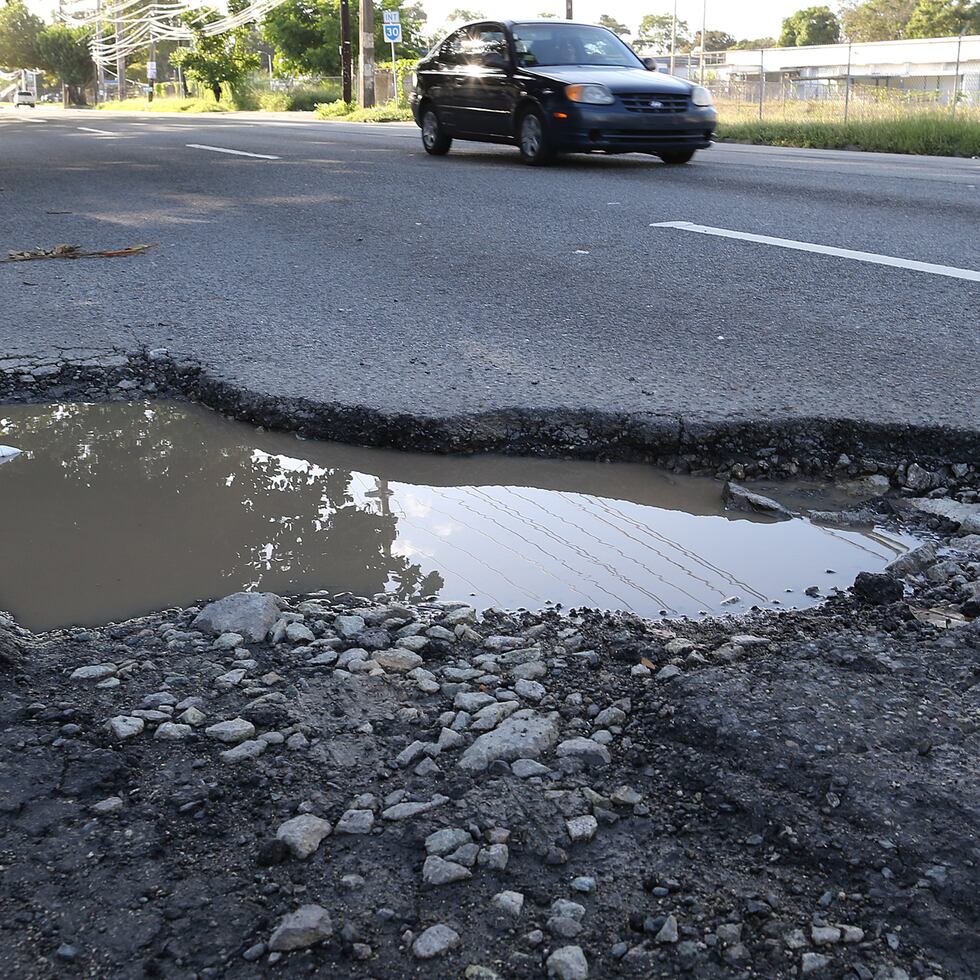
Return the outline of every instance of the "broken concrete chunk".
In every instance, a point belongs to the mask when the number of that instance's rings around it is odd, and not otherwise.
[[[247,641],[256,643],[264,640],[268,632],[274,626],[279,615],[279,598],[271,593],[257,593],[239,592],[206,605],[193,621],[193,628],[216,635],[232,632],[239,634]]]

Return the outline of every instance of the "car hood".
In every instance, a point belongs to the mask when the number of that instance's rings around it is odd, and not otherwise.
[[[653,72],[640,68],[589,66],[543,66],[536,68],[524,68],[530,74],[568,84],[581,84],[590,83],[607,85],[613,92],[631,92],[656,94],[665,93],[689,94],[693,87],[692,83],[661,72]]]

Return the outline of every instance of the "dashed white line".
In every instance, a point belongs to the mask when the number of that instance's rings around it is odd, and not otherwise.
[[[281,158],[274,155],[258,154],[245,151],[200,144],[185,144],[189,148],[193,148],[221,153],[237,155],[254,158],[272,160],[277,160]]]
[[[76,128],[81,131],[91,133],[102,136],[114,136],[118,134],[109,131],[98,129],[80,126]]]
[[[913,260],[854,250],[717,228],[684,221],[651,222],[650,227],[670,228],[678,230],[775,246],[794,250],[810,252],[949,277],[980,282],[980,271],[922,262]]]

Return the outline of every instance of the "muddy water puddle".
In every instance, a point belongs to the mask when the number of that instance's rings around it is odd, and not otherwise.
[[[154,401],[150,403],[0,406],[0,442],[23,451],[0,466],[0,605],[31,629],[100,624],[247,588],[289,593],[321,590],[370,596],[384,591],[408,601],[434,595],[487,605],[540,607],[549,602],[634,611],[649,616],[746,611],[752,605],[788,608],[812,603],[803,590],[816,583],[825,592],[850,584],[859,570],[879,570],[914,542],[894,532],[828,529],[800,520],[777,522],[724,511],[719,482],[670,475],[647,466],[497,457],[449,457],[366,449],[263,431],[196,406]]]

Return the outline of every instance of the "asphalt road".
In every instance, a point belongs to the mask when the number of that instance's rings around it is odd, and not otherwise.
[[[692,421],[818,418],[980,429],[980,283],[964,278],[657,226],[671,220],[972,270],[980,270],[980,162],[964,160],[720,145],[698,155],[693,165],[670,168],[649,157],[571,157],[549,170],[526,168],[513,149],[458,143],[446,159],[425,156],[415,126],[338,124],[285,116],[166,116],[38,109],[0,112],[0,251],[73,242],[89,249],[160,243],[145,257],[0,265],[0,356],[119,346],[165,347],[199,355],[216,375],[259,391],[423,415],[447,416],[506,407],[591,409],[665,414]],[[201,148],[207,146],[265,156],[243,156]]]

